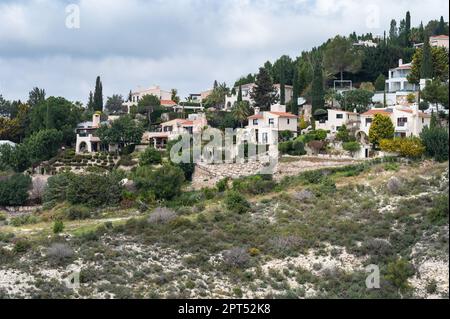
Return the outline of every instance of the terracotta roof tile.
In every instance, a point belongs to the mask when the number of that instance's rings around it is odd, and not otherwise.
[[[392,113],[385,110],[376,110],[372,109],[360,115],[365,116],[373,116],[377,114],[385,115],[390,116],[391,114]]]
[[[263,119],[263,115],[262,114],[258,114],[256,115],[254,115],[247,118],[249,119]]]

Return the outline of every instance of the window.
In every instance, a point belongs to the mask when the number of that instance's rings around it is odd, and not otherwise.
[[[287,123],[289,126],[290,122],[290,119],[287,119]]]
[[[262,140],[263,144],[268,144],[268,133],[263,133],[262,136]]]
[[[422,120],[422,124],[426,123],[425,122],[423,117]]]
[[[253,119],[253,125],[258,125],[258,119]]]
[[[406,126],[407,122],[408,122],[407,119],[408,118],[398,118],[397,121],[397,125],[398,127],[402,127]]]
[[[275,119],[271,118],[269,120],[269,125],[274,125],[275,123],[274,124],[274,120]]]
[[[343,114],[336,114],[336,119],[343,119]]]
[[[372,118],[366,118],[366,127],[372,123]]]

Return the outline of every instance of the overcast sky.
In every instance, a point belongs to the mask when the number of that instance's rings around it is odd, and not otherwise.
[[[392,18],[400,20],[407,10],[411,11],[413,25],[443,16],[448,21],[449,4],[447,0],[381,0],[367,1],[351,0],[110,0],[0,0],[0,92],[5,98],[26,100],[29,90],[35,86],[46,89],[47,95],[56,95],[86,103],[89,91],[93,89],[97,74],[102,77],[105,98],[114,93],[126,95],[129,90],[158,84],[165,89],[178,88],[181,97],[210,88],[215,79],[230,85],[242,75],[255,72],[267,60],[273,60],[284,54],[295,57],[303,50],[309,50],[337,34],[347,35],[355,30],[359,34],[369,32],[380,35],[387,29]],[[66,19],[74,16],[65,12],[68,4],[78,4],[80,12],[80,28],[67,28]]]

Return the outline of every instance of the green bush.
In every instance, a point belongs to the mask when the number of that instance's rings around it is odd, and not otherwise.
[[[252,176],[246,177],[239,179],[233,180],[233,190],[237,191],[241,193],[246,193],[254,195],[263,194],[272,191],[276,185],[275,180],[274,182],[271,175],[256,175]]]
[[[101,207],[107,205],[116,205],[121,201],[123,188],[120,183],[121,179],[120,175],[116,173],[100,174],[94,174],[74,175],[70,180],[67,189],[67,199],[70,203],[75,205],[79,204],[91,207]]]
[[[222,193],[228,190],[229,188],[228,184],[229,180],[229,178],[224,178],[217,182],[216,187],[218,191],[218,192]]]
[[[69,220],[80,220],[87,219],[91,218],[91,212],[87,207],[83,206],[72,206],[65,210],[65,217]]]
[[[58,234],[62,232],[63,232],[64,228],[64,225],[62,221],[60,220],[58,220],[54,222],[53,227],[53,232],[54,234]]]
[[[181,192],[181,187],[185,179],[184,172],[178,167],[166,164],[161,167],[156,169],[152,169],[148,167],[138,167],[133,176],[133,180],[134,180],[138,189],[145,192],[150,191],[155,194],[157,199],[166,199],[168,200],[173,198]]]
[[[39,219],[36,216],[32,215],[24,215],[16,217],[15,217],[10,220],[10,224],[15,227],[19,227],[25,225],[35,224],[38,223]]]
[[[433,157],[436,161],[443,162],[449,159],[449,138],[448,131],[444,128],[437,126],[432,126],[429,128],[425,127],[420,135],[422,142],[425,147],[425,151],[428,156]]]
[[[19,240],[15,243],[13,248],[13,252],[17,254],[18,253],[23,253],[30,249],[31,248],[31,244],[28,240],[22,239],[20,240]]]
[[[226,195],[224,201],[225,207],[230,211],[234,213],[241,214],[248,212],[251,208],[250,204],[243,195],[236,191],[229,191]]]
[[[66,200],[67,194],[67,190],[72,180],[76,178],[75,174],[71,173],[63,173],[50,177],[47,182],[47,186],[45,189],[43,199],[45,203],[52,202],[61,202]]]
[[[350,152],[351,155],[354,156],[354,153],[358,152],[361,148],[361,146],[358,142],[354,141],[350,141],[352,142],[347,142],[343,143],[343,149],[346,151]]]
[[[391,284],[402,292],[406,291],[411,288],[408,283],[408,278],[414,275],[414,271],[412,267],[406,260],[402,259],[397,260],[392,262],[388,264],[385,277]]]
[[[152,147],[148,147],[140,156],[139,163],[139,165],[143,166],[148,165],[154,165],[161,164],[162,161],[162,157],[161,152]]]
[[[0,205],[5,206],[18,206],[23,205],[27,201],[28,197],[28,190],[31,185],[31,179],[29,176],[21,174],[16,174],[4,180],[0,180]]]
[[[436,198],[435,197],[433,208],[429,211],[428,216],[429,220],[434,223],[448,222],[449,218],[449,198],[448,194],[444,194],[446,195],[441,195]]]

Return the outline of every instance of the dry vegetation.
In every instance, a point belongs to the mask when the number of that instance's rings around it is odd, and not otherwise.
[[[59,235],[52,234],[52,218],[67,208],[61,207],[36,214],[37,223],[12,226],[10,218],[0,222],[0,298],[181,298],[331,298],[448,298],[448,234],[448,184],[448,163],[438,164],[433,162],[407,163],[390,162],[356,168],[328,169],[291,177],[275,182],[258,180],[241,189],[250,205],[242,212],[226,201],[227,193],[214,190],[188,192],[156,209],[140,213],[133,209],[97,212],[82,220],[65,222],[65,231]],[[379,265],[381,273],[381,289],[368,290],[365,285],[366,276],[365,267],[370,264]],[[80,287],[69,289],[64,280],[75,271],[80,271]],[[398,261],[406,261],[406,269]]]

